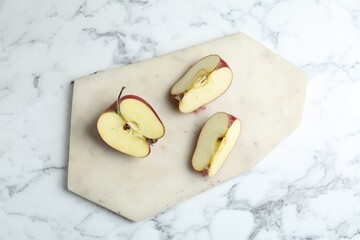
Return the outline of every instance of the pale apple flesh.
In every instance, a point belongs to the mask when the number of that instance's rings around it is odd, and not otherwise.
[[[144,137],[148,139],[156,139],[161,138],[164,134],[164,128],[162,123],[157,115],[153,109],[147,104],[142,101],[137,97],[128,96],[124,96],[120,102],[120,114],[126,121],[129,126],[131,131],[141,134]]]
[[[105,142],[110,146],[115,149],[126,154],[137,157],[144,157],[148,155],[150,151],[150,147],[146,139],[139,134],[135,133],[135,134],[132,133],[133,129],[126,129],[125,125],[126,121],[119,115],[115,112],[107,112],[100,116],[98,123],[98,127],[100,135]]]
[[[171,94],[175,100],[179,102],[179,110],[185,113],[192,112],[198,109],[222,95],[229,87],[232,81],[232,72],[224,60],[217,55],[210,55],[201,59],[193,65],[183,77],[177,81],[171,90]]]
[[[165,130],[163,124],[153,108],[143,99],[137,96],[132,95],[128,95],[119,99],[114,103],[102,114],[100,116],[97,123],[97,128],[101,137],[108,145],[117,150],[126,154],[136,157],[146,157],[150,152],[150,145],[165,134]]]
[[[196,148],[193,155],[192,161],[192,165],[195,170],[202,173],[203,175],[214,176],[220,169],[226,159],[231,152],[235,145],[240,135],[241,127],[240,120],[229,114],[223,112],[219,112],[210,117],[205,124],[200,133],[197,143]]]

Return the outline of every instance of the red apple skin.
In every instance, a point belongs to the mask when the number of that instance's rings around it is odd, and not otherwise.
[[[232,74],[232,70],[225,61],[219,55],[215,54],[211,54],[202,58],[192,65],[189,69],[198,62],[202,60],[204,58],[213,55],[217,56],[221,59],[220,60],[217,66],[213,71],[226,67],[229,68]],[[231,83],[230,83],[227,89],[220,95],[211,101],[204,105],[205,106],[210,103],[214,101],[221,96],[228,90],[231,85]],[[175,101],[175,103],[179,104],[180,101],[176,99],[176,96],[178,95],[171,95],[173,100]],[[201,108],[201,107],[197,109],[193,112],[199,111],[197,110]],[[180,80],[182,78],[181,76]],[[232,79],[231,80],[232,82]]]
[[[238,119],[239,118],[237,118],[234,116],[228,113],[226,113],[229,118],[229,123],[228,127],[230,128],[230,127],[234,121]],[[196,171],[199,173],[203,176],[208,176],[208,170],[207,168],[200,171]]]
[[[202,59],[200,59],[189,68],[189,69],[203,59],[210,56],[215,56],[219,57],[220,60],[216,68],[214,69],[219,69],[225,67],[226,67],[230,68],[224,59],[223,59],[217,54],[210,54],[206,56],[201,58]]]
[[[201,171],[198,171],[198,173],[199,173],[203,176],[208,176],[208,169],[205,169]]]
[[[116,101],[113,103],[105,110],[99,115],[101,115],[108,112],[113,112],[111,111],[117,112],[117,101]]]
[[[229,128],[231,126],[234,121],[238,119],[237,117],[236,119],[236,117],[232,115],[227,113],[228,116],[230,120],[229,124]]]
[[[220,57],[220,61],[217,67],[217,69],[219,69],[225,67],[229,68],[230,70],[230,68],[226,62],[221,58]]]
[[[177,104],[179,104],[179,100],[177,98],[176,100],[176,95],[171,95],[171,99]]]

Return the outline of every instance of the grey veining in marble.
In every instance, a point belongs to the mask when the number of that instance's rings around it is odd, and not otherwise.
[[[212,1],[199,0],[188,3],[181,1],[100,1],[80,0],[61,2],[53,0],[41,1],[0,0],[0,238],[8,239],[226,239],[360,239],[360,112],[359,108],[360,96],[360,3],[356,0],[316,0]],[[292,135],[252,171],[181,204],[154,218],[134,224],[65,191],[71,90],[71,80],[97,71],[136,62],[230,34],[244,32],[308,72],[310,77],[302,124]]]

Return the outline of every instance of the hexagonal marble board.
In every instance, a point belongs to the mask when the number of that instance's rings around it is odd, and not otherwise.
[[[73,192],[133,221],[138,221],[152,216],[180,202],[241,174],[251,169],[292,132],[300,124],[307,82],[307,78],[304,72],[242,33],[239,33],[152,59],[77,79],[74,84],[72,108],[68,174],[68,189]],[[164,123],[166,130],[166,135],[154,145],[149,156],[143,159],[139,159],[127,156],[112,149],[103,142],[97,133],[96,122],[99,114],[117,98],[119,91],[124,85],[126,88],[124,94],[135,94],[147,100],[155,109]],[[233,81],[228,91],[200,112],[187,114],[180,113],[169,98],[170,88],[189,68],[197,60],[209,54],[219,54],[233,70]],[[212,178],[204,177],[192,170],[190,163],[199,132],[207,118],[219,111],[225,111],[238,117],[242,123],[242,132],[234,149],[217,175]]]

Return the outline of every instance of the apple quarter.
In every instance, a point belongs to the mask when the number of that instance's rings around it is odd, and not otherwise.
[[[175,101],[177,101],[179,105],[179,110],[184,113],[194,112],[221,96],[230,86],[232,81],[232,72],[230,68],[224,60],[220,56],[212,54],[202,58],[191,66],[191,68],[175,83],[170,92]]]
[[[306,74],[300,69],[242,33],[232,35],[194,46],[162,56],[80,78],[74,81],[71,120],[68,172],[68,189],[73,192],[122,216],[134,221],[139,221],[153,216],[181,202],[254,168],[260,161],[297,128],[301,121],[307,82]],[[108,146],[100,137],[96,125],[99,114],[113,102],[123,86],[126,86],[126,94],[133,94],[145,99],[155,109],[166,129],[165,135],[151,147],[151,153],[145,158],[135,158],[121,153]],[[169,94],[171,88],[189,69],[197,61],[203,57],[211,54],[215,54],[226,60],[232,71],[233,77],[231,85],[223,95],[207,105],[201,112],[183,114],[171,101]],[[191,160],[201,128],[209,117],[218,112],[230,113],[241,120],[241,131],[240,136],[230,154],[223,164],[220,171],[213,177],[204,177],[191,168]]]
[[[222,112],[217,112],[208,119],[200,132],[192,159],[192,165],[194,169],[204,175],[212,177],[218,172],[235,145],[240,135],[241,129],[241,125],[240,120],[230,114]]]

